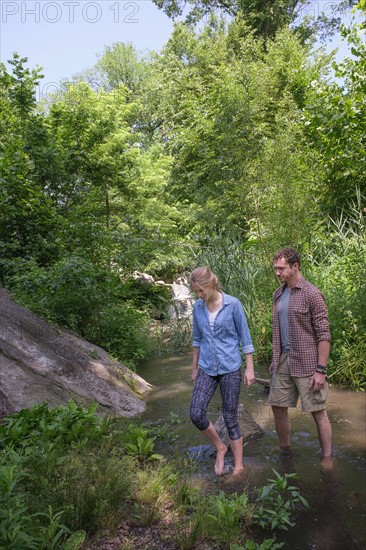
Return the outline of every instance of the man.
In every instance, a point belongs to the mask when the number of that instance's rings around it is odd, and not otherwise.
[[[280,449],[287,451],[290,447],[291,424],[288,415],[288,407],[295,407],[300,396],[303,411],[311,413],[317,426],[317,431],[323,458],[331,457],[332,431],[326,409],[327,385],[326,379],[327,365],[330,347],[330,334],[327,307],[321,292],[313,285],[304,279],[300,271],[300,255],[295,249],[285,247],[274,254],[274,267],[276,276],[283,284],[273,294],[272,330],[273,349],[270,370],[272,375],[270,388],[269,401],[273,412]]]

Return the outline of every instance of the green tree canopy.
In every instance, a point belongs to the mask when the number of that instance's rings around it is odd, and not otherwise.
[[[32,256],[42,263],[47,262],[50,254],[54,251],[54,243],[47,241],[47,236],[54,234],[55,216],[50,203],[39,184],[35,165],[29,153],[28,138],[31,134],[31,129],[38,125],[38,117],[34,114],[35,100],[34,87],[42,77],[39,69],[30,70],[25,68],[26,58],[20,58],[16,53],[10,63],[13,68],[12,72],[8,72],[4,64],[0,64],[0,136],[0,161],[1,165],[0,188],[1,216],[0,220],[1,280],[4,280],[4,274],[9,261],[14,262],[18,259]]]
[[[321,155],[321,163],[324,168],[326,185],[325,206],[332,216],[336,216],[348,202],[357,202],[357,189],[366,197],[366,180],[365,175],[366,153],[366,106],[365,102],[366,86],[366,49],[363,37],[365,25],[354,24],[349,27],[342,26],[342,36],[348,43],[350,54],[342,62],[333,64],[337,80],[329,82],[322,80],[315,79],[309,88],[308,99],[304,113],[306,126],[314,148],[318,150]]]
[[[183,15],[188,23],[196,23],[210,15],[220,13],[234,18],[239,16],[243,17],[250,29],[252,29],[255,35],[265,38],[273,38],[278,30],[291,26],[304,40],[316,33],[321,35],[333,33],[339,26],[341,21],[340,14],[356,3],[352,0],[344,0],[335,5],[330,3],[323,7],[326,11],[319,9],[319,4],[315,4],[308,0],[180,0],[154,0],[154,3],[170,17],[174,19]]]

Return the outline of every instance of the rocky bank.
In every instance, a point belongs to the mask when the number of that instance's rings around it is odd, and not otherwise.
[[[70,399],[86,405],[92,402],[98,402],[100,412],[129,417],[142,413],[145,409],[144,394],[152,388],[147,382],[120,363],[110,358],[104,350],[74,335],[70,332],[52,326],[33,313],[15,303],[7,290],[0,288],[0,416],[10,414],[38,403],[48,402],[50,406],[66,404]]]

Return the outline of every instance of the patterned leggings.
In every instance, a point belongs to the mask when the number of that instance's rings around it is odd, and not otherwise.
[[[242,375],[240,368],[233,372],[215,376],[208,375],[204,370],[200,368],[195,382],[190,409],[190,416],[193,423],[198,429],[202,431],[208,428],[210,423],[207,417],[208,406],[219,384],[222,398],[222,409],[225,425],[231,440],[237,440],[241,438],[241,434],[238,419],[238,409]]]

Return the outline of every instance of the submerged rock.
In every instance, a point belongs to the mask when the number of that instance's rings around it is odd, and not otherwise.
[[[264,431],[260,425],[255,421],[251,415],[245,408],[243,404],[239,404],[238,411],[240,429],[244,439],[257,435],[260,435],[264,433]],[[215,424],[215,427],[219,435],[225,444],[229,445],[229,439],[227,430],[224,423],[223,415],[221,414]]]
[[[245,408],[243,404],[240,404],[238,408],[239,422],[242,435],[244,440],[254,436],[262,435],[264,431],[260,425],[255,421],[251,415]],[[194,447],[190,447],[186,450],[191,458],[196,461],[204,462],[216,454],[215,447],[209,444],[207,445],[202,445]],[[227,446],[229,446],[229,439],[227,430],[224,423],[223,415],[221,414],[215,423],[215,427],[220,437]]]
[[[199,462],[204,462],[214,455],[215,453],[215,448],[211,445],[199,445],[201,446],[189,447],[187,451],[191,459],[196,461]]]

